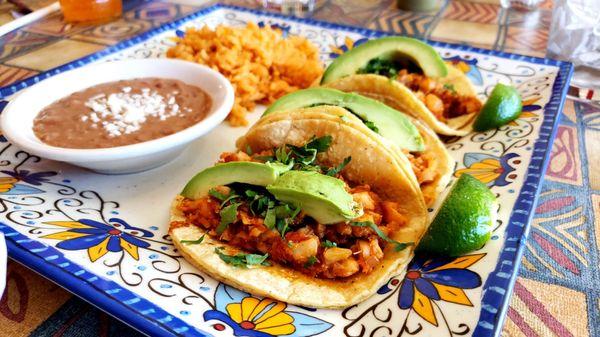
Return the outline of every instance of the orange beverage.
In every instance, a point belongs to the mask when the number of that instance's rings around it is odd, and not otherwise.
[[[118,17],[122,14],[122,0],[60,0],[61,9],[63,13],[64,17],[67,22],[78,22],[97,23],[109,21]]]

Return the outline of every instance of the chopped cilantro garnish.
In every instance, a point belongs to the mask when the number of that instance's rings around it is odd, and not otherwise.
[[[274,156],[269,158],[267,161],[274,160],[285,165],[290,165],[292,170],[307,170],[320,172],[324,170],[319,166],[315,164],[315,161],[318,153],[326,151],[329,147],[333,139],[332,137],[327,135],[319,138],[313,137],[308,143],[303,146],[285,145],[274,150]]]
[[[452,93],[456,93],[456,90],[453,84],[449,83],[446,83],[442,86],[446,89],[452,92]]]
[[[253,154],[252,147],[251,149],[250,145],[247,144],[246,147],[246,154],[249,154],[247,155],[252,156]]]
[[[275,159],[285,165],[289,164],[291,160],[293,160],[285,147],[281,147],[275,150]]]
[[[240,196],[232,192],[225,200],[223,200],[220,206],[222,209],[224,206],[224,205],[231,201],[240,197]]]
[[[374,230],[378,236],[384,240],[385,241],[394,245],[396,251],[400,251],[413,244],[412,242],[410,243],[401,243],[390,238],[383,232],[382,232],[376,224],[370,221],[364,221],[360,222],[351,222],[350,224],[351,226],[364,227],[368,227]]]
[[[214,251],[223,261],[236,267],[247,268],[248,265],[255,265],[270,266],[270,262],[266,261],[269,255],[268,253],[263,255],[255,254],[251,254],[239,253],[235,255],[229,255],[223,252],[223,247],[217,247]]]
[[[211,188],[208,193],[209,193],[209,195],[221,201],[223,201],[228,198],[228,196],[220,192],[216,189],[215,188]]]
[[[311,267],[319,261],[316,256],[310,256],[306,262],[305,262],[304,266],[305,268],[309,268]]]
[[[327,150],[331,144],[332,140],[333,140],[332,136],[327,135],[322,137],[317,138],[313,138],[310,142],[305,145],[305,148],[310,149],[314,149],[318,151],[316,152],[323,152]]]
[[[337,243],[329,241],[330,240],[326,240],[322,242],[321,241],[321,246],[326,247],[324,248],[328,248],[337,247]]]
[[[196,240],[181,240],[181,243],[184,244],[189,245],[193,245],[202,243],[205,237],[205,234],[198,239]]]
[[[237,210],[241,203],[233,203],[221,209],[220,213],[220,224],[217,226],[216,231],[219,235],[223,233],[229,225],[237,220]]]
[[[287,219],[279,218],[276,221],[277,230],[280,234],[282,238],[284,238],[286,233],[289,231],[289,225]]]
[[[272,229],[275,227],[276,221],[276,214],[273,207],[267,209],[265,218],[264,219],[264,224],[267,228]]]
[[[351,161],[351,157],[349,156],[344,159],[342,163],[341,163],[337,166],[328,170],[326,173],[326,175],[330,176],[334,176],[336,175],[343,170],[344,167]]]
[[[367,127],[376,133],[379,133],[379,128],[371,121],[365,120],[364,123]]]
[[[357,73],[364,74],[376,74],[381,75],[392,78],[396,77],[400,68],[394,61],[380,58],[376,58],[369,61],[365,67],[359,69]]]

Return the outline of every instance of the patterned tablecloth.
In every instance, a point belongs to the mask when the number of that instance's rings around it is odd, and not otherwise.
[[[600,336],[600,279],[598,247],[600,243],[600,170],[592,165],[600,162],[600,110],[568,101],[561,119],[520,273],[516,284],[504,330],[503,336]],[[544,57],[551,18],[551,0],[546,0],[537,11],[529,12],[502,9],[496,0],[446,1],[438,12],[430,13],[416,13],[397,10],[392,0],[318,0],[314,18],[432,39],[471,44],[475,46]],[[0,87],[103,49],[117,42],[195,11],[206,1],[198,0],[174,0],[158,2],[125,0],[123,18],[101,26],[72,25],[64,23],[59,12],[0,38]],[[139,334],[18,264],[11,262],[8,267],[7,289],[0,301],[0,336],[135,336]],[[256,7],[260,0],[229,1],[240,6]]]

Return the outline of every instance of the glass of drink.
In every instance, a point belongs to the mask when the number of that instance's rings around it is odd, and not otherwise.
[[[536,9],[539,4],[542,3],[542,0],[500,0],[501,6],[505,8],[514,8],[518,10],[532,10]]]
[[[305,17],[311,15],[314,10],[315,6],[316,0],[262,0],[263,8],[270,10],[278,11],[285,15],[291,15],[299,17]]]
[[[64,17],[67,22],[71,22],[100,23],[110,21],[122,15],[122,0],[60,0],[61,9],[63,13]]]
[[[548,39],[548,57],[571,61],[575,66],[575,72],[571,84],[579,88],[592,89],[600,89],[600,0],[554,0],[552,23]]]

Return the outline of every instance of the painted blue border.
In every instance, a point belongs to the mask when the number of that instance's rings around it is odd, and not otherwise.
[[[520,192],[506,229],[506,239],[495,270],[491,273],[483,288],[482,307],[478,324],[474,332],[473,336],[500,336],[513,287],[517,276],[526,241],[543,180],[543,176],[549,161],[549,155],[557,129],[559,118],[565,99],[573,69],[572,63],[479,48],[457,44],[426,40],[430,45],[466,52],[471,52],[514,60],[559,67],[559,71],[553,85],[551,98],[544,110],[544,121],[541,127],[539,137],[536,141],[524,184]],[[100,279],[77,266],[81,273],[87,273],[88,279],[82,278],[59,266],[70,263],[54,248],[44,246],[48,251],[53,250],[55,255],[64,260],[60,265],[48,264],[43,256],[36,255],[26,247],[18,244],[19,240],[40,244],[15,232],[7,240],[10,256],[82,297],[88,301],[146,334],[170,336],[175,335],[194,335],[205,336],[202,332],[169,315],[158,307],[112,282]],[[317,26],[322,28],[341,30],[361,34],[370,38],[393,35],[385,32],[309,19],[297,18],[235,6],[216,4],[127,40],[99,52],[71,62],[8,86],[0,88],[0,98],[7,97],[44,79],[62,72],[79,67],[142,42],[162,32],[176,28],[188,21],[208,14],[219,9],[228,9]],[[120,297],[105,293],[108,287],[119,290]],[[132,298],[137,298],[138,306],[128,305]],[[1,224],[0,230],[5,232],[8,227]],[[94,284],[95,279],[99,280],[100,285]],[[141,314],[131,316],[132,312]]]
[[[500,336],[514,285],[521,265],[521,260],[529,233],[542,185],[545,172],[549,163],[551,149],[557,132],[561,114],[573,72],[573,64],[566,62],[561,62],[559,66],[560,69],[553,84],[551,98],[544,108],[544,120],[541,127],[539,136],[535,143],[525,180],[515,204],[506,229],[504,246],[501,252],[495,269],[489,276],[484,286],[481,311],[478,324],[472,336]]]
[[[191,326],[179,319],[171,315],[152,302],[140,297],[116,283],[96,275],[69,260],[57,249],[23,235],[4,223],[0,222],[0,230],[7,239],[6,241],[9,254],[12,259],[30,268],[95,306],[145,334],[151,336],[169,337],[174,336],[189,336],[208,337],[213,336]]]

